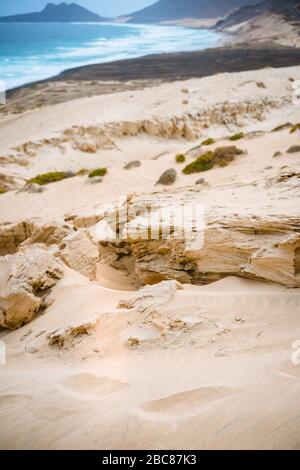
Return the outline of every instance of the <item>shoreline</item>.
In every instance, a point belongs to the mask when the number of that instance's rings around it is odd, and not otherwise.
[[[211,28],[193,28],[182,25],[154,24],[150,25],[136,24],[132,25],[128,24],[106,23],[103,30],[92,30],[84,42],[78,41],[71,44],[66,52],[55,51],[51,42],[47,47],[51,56],[56,55],[62,59],[50,61],[39,58],[38,53],[35,61],[31,64],[26,56],[20,58],[16,61],[14,73],[10,74],[10,68],[7,69],[7,74],[3,73],[2,79],[6,86],[6,90],[11,91],[29,85],[50,79],[70,69],[115,61],[139,58],[149,54],[173,53],[203,50],[212,47],[216,47],[223,44],[223,36],[221,32],[210,31]],[[64,23],[69,27],[75,27],[86,28],[86,23]],[[12,59],[4,54],[3,71]],[[162,47],[158,44],[157,39],[161,34],[165,42]],[[77,35],[81,32],[85,34],[87,29],[76,29],[72,31]],[[29,27],[28,35],[30,31],[30,23],[21,23],[20,25],[26,27],[25,34]],[[35,56],[34,47],[31,43],[29,46],[32,50],[32,55]],[[40,28],[42,27],[42,23],[33,23]],[[18,27],[19,23],[12,23],[12,27]],[[61,27],[61,23],[53,23],[53,27],[57,25]],[[31,67],[34,72],[33,74],[28,73]]]
[[[68,69],[56,76],[9,90],[7,94],[7,104],[1,108],[1,115],[12,113],[16,114],[50,104],[55,104],[81,98],[126,91],[136,90],[162,83],[212,76],[222,73],[241,72],[262,69],[268,67],[277,68],[294,66],[300,64],[300,49],[269,44],[251,45],[245,44],[236,46],[225,46],[193,52],[185,52],[158,54],[153,54],[133,59],[128,59],[109,62]],[[81,86],[84,81],[85,87]]]

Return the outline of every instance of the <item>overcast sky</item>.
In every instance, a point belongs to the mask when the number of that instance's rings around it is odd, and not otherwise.
[[[75,2],[95,12],[104,16],[117,16],[125,13],[129,13],[154,3],[157,0],[83,0],[65,0],[69,3]],[[12,14],[39,11],[51,0],[0,0],[0,16],[3,16]],[[52,0],[52,3],[61,3],[62,0]]]

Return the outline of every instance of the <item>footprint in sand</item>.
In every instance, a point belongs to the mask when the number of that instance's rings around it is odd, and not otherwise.
[[[59,385],[60,390],[64,392],[83,399],[100,399],[107,396],[118,392],[129,386],[129,384],[116,380],[105,377],[97,376],[91,373],[86,372],[69,376],[63,383]]]
[[[167,397],[152,401],[147,402],[142,405],[140,409],[143,414],[148,414],[148,418],[173,418],[196,414],[207,405],[232,396],[238,393],[238,389],[226,387],[203,387],[167,396]]]
[[[4,413],[11,410],[17,410],[15,409],[19,407],[24,410],[24,406],[28,405],[32,399],[33,398],[29,395],[23,394],[7,394],[3,395],[0,395],[0,414]]]

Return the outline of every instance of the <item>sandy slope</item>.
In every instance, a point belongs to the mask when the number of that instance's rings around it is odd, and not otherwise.
[[[169,325],[171,319],[185,322],[187,326],[168,329],[165,337],[160,337],[154,323],[142,324],[141,314],[114,309],[118,299],[129,294],[108,290],[87,281],[69,272],[53,294],[56,300],[45,316],[40,317],[30,325],[6,336],[9,355],[8,366],[2,371],[1,400],[1,448],[83,448],[88,449],[165,448],[299,448],[299,366],[293,366],[290,360],[291,344],[299,327],[299,295],[277,287],[260,286],[248,281],[229,278],[208,287],[187,287],[177,293],[172,301],[160,309],[160,320]],[[97,313],[100,319],[99,327],[91,336],[75,341],[61,350],[47,346],[47,333],[77,318],[81,320]],[[142,341],[137,349],[130,348],[126,340],[133,335]]]
[[[65,267],[65,275],[51,292],[52,304],[43,314],[17,331],[1,330],[0,337],[7,345],[7,366],[0,366],[0,448],[81,449],[169,448],[226,449],[254,448],[259,449],[299,449],[300,411],[299,405],[300,367],[291,363],[292,343],[300,338],[299,316],[300,306],[299,290],[232,277],[204,286],[185,285],[165,300],[158,285],[153,297],[156,301],[162,299],[158,308],[117,308],[121,299],[134,299],[137,294],[125,274],[100,263],[96,283]],[[74,101],[3,119],[0,123],[0,154],[9,160],[2,163],[1,173],[24,179],[49,170],[74,170],[107,166],[109,170],[102,183],[91,184],[86,176],[79,176],[49,185],[42,194],[10,191],[0,196],[0,223],[21,221],[32,218],[52,221],[67,215],[94,214],[96,210],[124,193],[153,191],[157,180],[163,171],[175,167],[179,175],[171,189],[166,189],[166,195],[196,187],[195,181],[204,175],[207,184],[197,188],[199,199],[204,201],[208,210],[245,216],[273,214],[299,217],[299,188],[296,183],[285,182],[281,194],[272,182],[283,172],[299,172],[299,153],[288,154],[286,149],[299,143],[299,131],[291,134],[288,128],[272,133],[274,127],[287,122],[299,123],[299,108],[291,102],[292,87],[290,79],[300,79],[300,67],[285,69],[219,75],[214,77],[162,85],[144,90]],[[261,131],[235,143],[248,153],[225,168],[216,168],[204,174],[185,176],[174,160],[175,153],[189,151],[210,135],[218,140],[211,148],[228,144],[228,136],[242,130],[246,132]],[[93,126],[110,132],[121,121],[126,123],[122,135],[111,134],[112,148],[99,148],[92,154],[79,151],[71,137],[58,146],[40,139],[60,137],[65,128]],[[193,134],[179,137],[156,131],[161,124],[175,117],[179,127],[182,118]],[[91,325],[90,333],[72,336],[68,328],[87,323]],[[143,166],[124,171],[124,164],[132,160],[140,160]],[[60,348],[49,340],[59,331],[63,340]],[[94,145],[95,135],[83,132],[84,141]],[[26,159],[27,166],[9,161],[10,156]],[[139,121],[148,121],[144,130],[135,131]],[[31,141],[29,147],[16,150],[12,147]],[[228,112],[222,107],[227,100],[234,103]],[[273,158],[275,151],[281,151],[283,155]]]

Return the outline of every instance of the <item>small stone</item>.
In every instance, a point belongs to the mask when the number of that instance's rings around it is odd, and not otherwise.
[[[182,104],[185,105],[189,104],[189,101],[188,100],[184,100],[183,99]]]
[[[93,177],[95,178],[90,178],[85,182],[88,184],[92,185],[102,183],[103,179],[102,177]]]
[[[190,91],[186,88],[184,88],[180,91],[183,93],[188,94],[189,92]]]
[[[136,161],[132,161],[128,163],[124,166],[124,169],[129,170],[133,168],[136,168],[141,166],[141,162],[137,160]]]
[[[237,315],[237,317],[236,315],[234,319],[236,322],[243,323],[245,322],[241,316]]]
[[[287,151],[287,153],[296,153],[300,152],[300,145],[294,145],[290,147]]]
[[[197,180],[195,184],[198,185],[205,184],[206,182],[207,181],[203,178],[201,178]]]
[[[281,156],[282,156],[282,152],[278,151],[276,151],[273,155],[274,158]]]
[[[177,171],[176,173],[175,169],[169,169],[164,172],[159,179],[156,184],[166,185],[170,185],[174,183],[176,179],[177,175]]]

